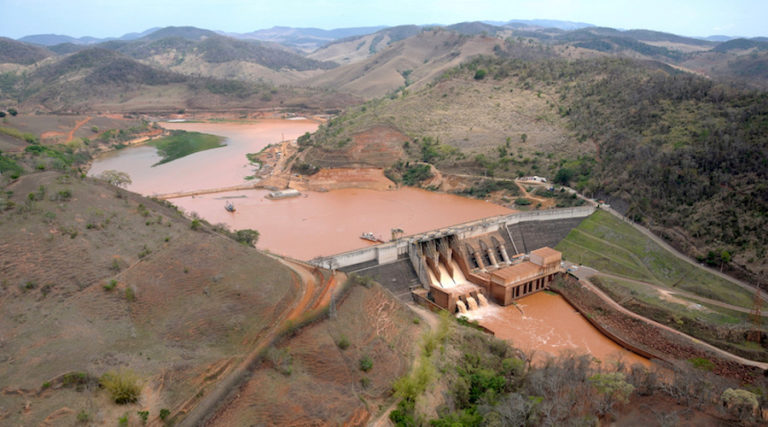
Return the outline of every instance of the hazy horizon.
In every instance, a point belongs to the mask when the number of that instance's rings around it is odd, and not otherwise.
[[[199,0],[152,2],[145,0],[122,2],[91,0],[72,0],[68,2],[45,0],[0,0],[0,36],[15,38],[37,34],[57,34],[75,37],[90,36],[100,38],[115,37],[156,27],[179,26],[193,26],[223,32],[242,33],[279,26],[331,29],[355,27],[438,24],[445,25],[469,21],[499,21],[540,19],[579,22],[620,29],[646,29],[693,37],[720,35],[754,37],[767,35],[762,18],[768,15],[768,3],[761,0],[737,0],[727,3],[717,0],[685,0],[674,2],[655,0],[640,2],[625,0],[511,0],[502,2],[461,0],[448,2],[433,0],[426,0],[416,3],[401,0],[362,2],[347,0],[326,0],[310,1],[286,0],[279,2],[236,0],[207,1]]]

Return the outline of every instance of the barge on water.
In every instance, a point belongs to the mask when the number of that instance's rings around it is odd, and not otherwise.
[[[300,196],[301,194],[298,190],[292,189],[287,189],[285,190],[273,191],[268,194],[266,198],[274,200],[287,198],[296,197]]]

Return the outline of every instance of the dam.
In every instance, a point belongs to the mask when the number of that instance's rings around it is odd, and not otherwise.
[[[322,267],[371,276],[403,300],[425,300],[452,313],[463,313],[482,307],[491,301],[500,306],[506,306],[518,299],[547,288],[561,270],[561,255],[549,246],[554,246],[584,218],[594,212],[594,206],[523,212],[483,219],[401,238],[362,249],[309,260],[314,264]]]

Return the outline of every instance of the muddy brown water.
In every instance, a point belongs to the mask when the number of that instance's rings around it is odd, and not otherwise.
[[[162,126],[168,129],[177,129],[207,133],[225,137],[226,146],[200,152],[160,165],[153,167],[160,159],[155,148],[148,145],[140,145],[106,153],[95,160],[88,174],[94,176],[106,170],[113,169],[128,173],[133,181],[127,189],[146,195],[161,194],[202,189],[224,187],[247,183],[245,177],[254,173],[246,157],[246,153],[256,153],[269,144],[278,142],[282,139],[294,139],[306,132],[312,132],[317,129],[318,123],[308,120],[280,120],[276,119],[245,123],[232,122],[216,123],[163,123]]]
[[[470,311],[466,316],[472,320],[477,320],[479,324],[493,331],[498,338],[509,341],[516,347],[523,350],[536,349],[535,361],[540,362],[548,356],[558,356],[564,351],[572,351],[577,354],[588,353],[604,362],[614,361],[620,358],[628,365],[639,363],[650,365],[648,360],[623,348],[605,336],[587,321],[581,314],[559,295],[546,292],[539,292],[517,300],[518,308],[513,305],[502,307],[494,304],[476,311]]]
[[[395,191],[349,189],[326,192],[308,192],[296,198],[273,200],[265,198],[267,191],[251,190],[172,199],[173,203],[188,212],[194,212],[213,224],[224,223],[232,229],[253,228],[261,233],[257,247],[303,260],[364,247],[372,244],[358,237],[364,232],[371,232],[385,240],[389,240],[391,228],[401,228],[408,235],[478,219],[514,212],[506,208],[479,200],[409,188],[402,188]],[[108,153],[96,159],[89,174],[96,175],[105,170],[114,169],[129,173],[133,182],[127,189],[147,195],[231,186],[245,183],[244,177],[253,173],[244,154],[260,151],[266,145],[285,139],[294,139],[304,133],[316,129],[317,123],[305,120],[266,120],[254,123],[183,123],[163,124],[169,128],[203,132],[226,137],[227,146],[194,154],[163,165],[152,167],[159,159],[154,147],[143,145]],[[622,349],[594,328],[560,296],[538,293],[518,301],[525,315],[514,306],[500,307],[494,305],[470,312],[470,316],[495,332],[498,337],[509,340],[522,349],[536,349],[540,357],[546,354],[555,355],[565,349],[591,353],[599,359],[608,360],[622,357],[630,363],[648,361]],[[223,209],[227,199],[235,204],[236,210],[233,214]]]
[[[359,238],[363,232],[371,232],[385,240],[390,240],[392,228],[402,228],[407,235],[483,218],[513,212],[509,209],[479,200],[409,188],[393,191],[381,191],[358,189],[337,190],[324,193],[308,192],[297,198],[274,200],[266,199],[267,191],[251,190],[172,199],[171,202],[188,212],[193,212],[213,224],[224,223],[232,229],[252,228],[260,231],[259,248],[304,260],[365,247],[372,244]],[[225,136],[227,146],[200,152],[154,167],[159,158],[154,147],[143,145],[106,153],[95,161],[89,173],[95,176],[105,170],[114,169],[128,173],[133,181],[127,188],[145,195],[150,195],[231,186],[248,183],[244,178],[254,173],[245,156],[282,139],[294,139],[317,128],[317,123],[309,120],[265,120],[251,123],[164,123],[164,127]],[[227,212],[224,208],[227,199],[237,207],[234,213]]]
[[[401,228],[408,235],[482,218],[514,212],[503,207],[482,201],[412,188],[402,188],[395,191],[382,191],[359,189],[343,189],[323,193],[309,192],[298,197],[276,200],[266,199],[267,191],[252,190],[173,199],[172,202],[186,211],[196,213],[212,223],[225,223],[233,229],[253,228],[261,232],[257,247],[304,260],[365,247],[373,244],[359,237],[364,232],[370,232],[386,241],[391,238],[391,228]],[[224,209],[225,197],[237,207],[233,214]]]

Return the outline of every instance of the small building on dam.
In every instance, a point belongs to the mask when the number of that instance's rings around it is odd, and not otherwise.
[[[511,257],[504,239],[497,232],[466,239],[460,239],[455,235],[444,236],[434,239],[427,239],[414,243],[410,251],[412,263],[424,288],[413,291],[450,312],[465,312],[487,304],[488,299],[500,305],[505,306],[522,297],[541,290],[547,289],[558,273],[562,272],[561,263],[562,257],[560,252],[548,247],[544,247],[525,254],[512,252]]]

